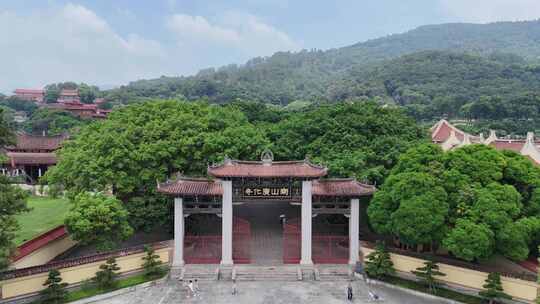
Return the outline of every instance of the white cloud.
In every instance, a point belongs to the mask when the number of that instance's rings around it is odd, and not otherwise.
[[[161,41],[153,40],[136,33],[120,34],[104,19],[93,11],[81,5],[69,3],[63,6],[51,6],[45,9],[22,13],[0,10],[0,66],[3,71],[0,75],[0,92],[8,93],[17,87],[39,87],[49,83],[64,81],[86,82],[93,84],[123,84],[137,79],[158,77],[162,75],[177,75],[194,73],[205,67],[219,66],[231,63],[241,63],[255,56],[269,55],[277,51],[286,50],[295,50],[300,47],[289,36],[252,15],[227,13],[218,18],[213,23],[204,17],[178,14],[166,17],[167,31],[156,36],[170,35]]]
[[[107,22],[82,5],[68,4],[62,7],[56,7],[26,15],[16,14],[12,12],[0,12],[0,48],[2,52],[0,63],[4,72],[0,74],[0,91],[8,92],[16,87],[36,87],[53,82],[70,80],[95,84],[114,84],[123,83],[143,77],[154,77],[170,71],[162,71],[167,57],[166,51],[159,42],[143,38],[134,34],[123,37],[115,32]]]
[[[230,43],[236,43],[240,41],[240,37],[237,32],[231,29],[224,28],[210,24],[204,17],[198,16],[193,16],[181,14],[176,14],[169,18],[167,22],[167,27],[177,35],[180,40],[185,39],[207,41],[212,41]]]
[[[264,22],[255,16],[250,14],[235,12],[227,12],[215,21],[211,22],[205,18],[200,16],[193,16],[181,14],[177,14],[170,17],[167,22],[167,26],[175,35],[180,46],[189,45],[197,45],[202,48],[216,45],[227,48],[231,51],[235,51],[249,57],[256,56],[269,55],[277,51],[281,51],[296,50],[300,49],[300,45],[290,38],[287,34]]]
[[[540,18],[540,0],[452,0],[441,0],[442,7],[453,17],[459,18],[461,21],[472,22],[479,22],[483,23],[499,21],[509,21],[530,20]]]

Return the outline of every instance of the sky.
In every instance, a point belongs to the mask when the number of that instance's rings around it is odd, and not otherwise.
[[[422,25],[452,22],[465,22],[484,23],[498,21],[532,20],[540,18],[540,0],[335,0],[331,1],[313,0],[204,0],[70,0],[0,0],[0,92],[7,94],[16,88],[39,88],[49,83],[73,81],[105,86],[126,84],[131,81],[166,76],[192,75],[201,69],[236,63],[241,64],[254,57],[270,55],[278,51],[297,51],[303,49],[327,49],[341,47],[395,33],[401,33]]]

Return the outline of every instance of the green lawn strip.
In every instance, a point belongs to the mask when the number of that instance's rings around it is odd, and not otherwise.
[[[28,206],[33,210],[19,215],[15,217],[20,226],[20,229],[15,240],[16,245],[20,245],[28,240],[62,224],[65,216],[69,208],[69,200],[62,198],[56,198],[32,196],[28,198]]]
[[[154,280],[155,280],[160,278],[164,276],[154,277],[147,277],[142,274],[140,274],[124,278],[118,280],[115,288],[111,289],[101,289],[94,287],[87,289],[82,289],[70,292],[68,296],[68,302],[70,302],[93,296],[110,292],[120,289],[129,287],[133,286]]]
[[[396,277],[390,277],[388,278],[384,278],[382,281],[401,287],[441,297],[453,300],[464,303],[471,304],[480,304],[485,303],[481,298],[474,296],[460,293],[456,291],[451,290],[444,288],[437,288],[436,294],[432,294],[429,289],[429,288],[417,282]]]

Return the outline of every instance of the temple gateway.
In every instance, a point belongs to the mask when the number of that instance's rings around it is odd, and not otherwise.
[[[286,264],[312,265],[316,263],[355,264],[359,258],[361,204],[374,194],[375,187],[350,179],[326,179],[328,168],[313,164],[309,161],[274,161],[271,151],[264,151],[260,161],[240,161],[226,158],[222,164],[209,166],[207,171],[209,178],[192,178],[179,176],[176,180],[158,184],[158,192],[174,197],[174,244],[173,267],[181,267],[185,264],[212,264],[231,265],[240,263],[265,265]]]

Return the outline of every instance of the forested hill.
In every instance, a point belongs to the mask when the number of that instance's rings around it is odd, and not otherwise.
[[[519,64],[519,57],[515,59],[515,63],[508,63],[510,56],[505,56],[502,61],[498,56],[482,57],[475,55],[445,51],[423,51],[383,62],[372,67],[355,67],[330,83],[328,90],[330,100],[347,100],[377,98],[382,99],[382,103],[404,106],[410,114],[420,120],[424,120],[442,116],[479,119],[501,119],[509,117],[517,119],[526,119],[538,113],[539,108],[531,111],[530,105],[540,106],[540,66]]]
[[[430,118],[450,109],[449,115],[461,114],[461,107],[476,100],[482,95],[507,97],[519,93],[538,90],[538,70],[532,67],[540,61],[540,21],[506,22],[481,25],[475,24],[450,24],[423,26],[411,31],[327,51],[303,51],[296,53],[279,52],[268,58],[254,58],[242,66],[232,65],[216,69],[206,69],[191,77],[163,77],[151,80],[141,80],[108,92],[107,97],[115,103],[124,103],[142,98],[155,97],[184,97],[188,99],[208,98],[211,102],[224,103],[237,98],[275,104],[286,105],[296,100],[333,102],[361,97],[378,97],[392,103],[408,105],[417,117]]]

